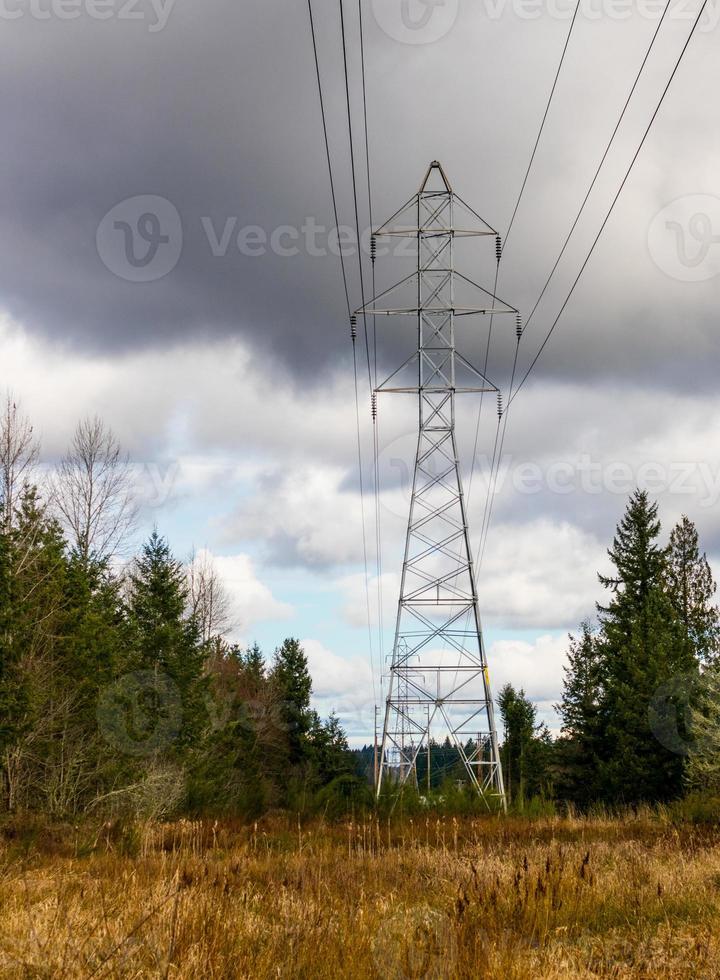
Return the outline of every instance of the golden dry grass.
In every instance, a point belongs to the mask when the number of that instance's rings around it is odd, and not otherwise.
[[[297,826],[287,818],[275,816],[254,827],[191,823],[142,828],[129,837],[109,827],[89,844],[82,831],[37,839],[31,847],[7,834],[0,855],[0,975],[4,978],[323,978],[514,978],[720,978],[720,835],[709,829],[678,828],[648,813],[632,819],[418,819],[389,824],[371,821],[335,826]]]

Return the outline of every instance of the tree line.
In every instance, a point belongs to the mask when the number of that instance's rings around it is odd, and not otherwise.
[[[98,418],[80,422],[69,451],[40,489],[37,478],[38,448],[33,429],[16,404],[8,398],[0,419],[0,811],[42,813],[58,819],[85,813],[162,817],[177,813],[257,815],[269,807],[326,808],[365,792],[364,784],[352,775],[353,761],[337,718],[321,719],[311,707],[312,685],[306,657],[297,639],[286,639],[267,662],[257,645],[245,650],[225,640],[227,609],[220,582],[206,562],[177,560],[165,539],[155,530],[134,558],[124,554],[135,519],[129,464],[112,433]]]
[[[128,461],[110,430],[97,418],[81,421],[64,458],[42,485],[37,472],[38,446],[31,424],[10,398],[0,413],[0,812],[38,812],[62,819],[84,813],[162,817],[177,813],[255,816],[272,807],[332,813],[372,803],[373,746],[352,752],[336,716],[322,720],[311,706],[312,682],[300,641],[286,638],[267,660],[256,644],[246,650],[228,641],[228,603],[212,566],[196,557],[185,563],[174,556],[167,541],[155,530],[133,557],[126,553],[137,520]],[[523,691],[507,685],[498,696],[502,764],[509,799],[522,810],[531,800],[568,801],[578,806],[668,801],[694,790],[720,795],[720,617],[714,602],[716,586],[693,523],[684,516],[663,544],[657,505],[640,489],[632,495],[609,550],[613,574],[598,576],[605,597],[570,641],[559,712],[563,732],[554,738]],[[463,767],[448,739],[419,753],[416,780],[420,794],[462,793]]]
[[[499,704],[505,737],[502,751],[506,781],[512,799],[521,805],[532,796],[568,801],[585,808],[599,802],[611,805],[666,802],[694,792],[720,797],[720,618],[714,600],[716,585],[705,554],[701,552],[696,527],[684,516],[663,544],[657,504],[639,489],[631,497],[608,552],[613,572],[598,577],[605,598],[597,603],[596,617],[583,623],[570,640],[561,699],[556,708],[563,724],[560,738],[552,739],[546,727],[536,723],[536,708],[522,692],[508,686],[500,693]]]

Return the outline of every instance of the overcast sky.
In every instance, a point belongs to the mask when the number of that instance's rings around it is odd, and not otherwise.
[[[234,601],[237,639],[259,641],[269,653],[288,633],[306,641],[320,709],[338,708],[354,738],[371,737],[373,690],[363,575],[351,355],[306,5],[281,0],[0,0],[0,129],[0,383],[19,399],[42,435],[44,463],[56,461],[81,415],[99,413],[135,459],[145,533],[156,523],[182,557],[194,547],[214,554]],[[632,486],[645,485],[660,501],[665,534],[683,512],[693,518],[716,570],[720,561],[720,398],[717,394],[720,245],[719,4],[712,1],[594,255],[548,347],[510,413],[501,477],[479,585],[494,684],[512,680],[537,700],[546,719],[559,694],[567,632],[593,613],[608,544]],[[501,232],[507,229],[568,30],[571,0],[422,0],[363,0],[373,216],[379,224],[416,191],[429,161],[440,158],[457,192]],[[584,0],[530,178],[503,258],[498,293],[527,317],[559,252],[656,28],[663,3]],[[560,308],[640,140],[689,31],[701,0],[675,0],[576,236],[522,342],[519,363],[523,373]],[[378,650],[376,602],[371,609],[375,674],[390,649],[414,444],[412,404],[396,396],[380,405],[383,648]],[[341,225],[354,224],[337,1],[313,0]],[[345,0],[362,229],[368,227],[356,2]],[[469,502],[477,543],[495,425],[491,406],[485,407]],[[503,389],[510,378],[514,324],[495,327],[488,375]],[[461,250],[465,271],[491,287],[495,249],[491,239]],[[458,423],[468,482],[476,406],[464,401]],[[380,370],[398,365],[404,342],[380,328]],[[487,324],[477,323],[464,339],[476,362],[485,348]],[[372,462],[367,389],[361,391],[366,471]],[[357,261],[348,258],[352,306],[361,304]],[[378,287],[390,283],[399,261],[378,262]],[[372,541],[373,500],[365,510]]]

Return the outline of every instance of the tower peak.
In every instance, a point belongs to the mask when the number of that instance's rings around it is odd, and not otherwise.
[[[434,159],[430,164],[421,185],[419,193],[452,193],[452,189],[450,183],[440,162]]]

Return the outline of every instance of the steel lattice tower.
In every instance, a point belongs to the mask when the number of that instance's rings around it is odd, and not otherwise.
[[[491,796],[505,806],[504,788],[466,510],[455,433],[455,398],[460,393],[499,392],[456,348],[456,317],[518,312],[454,268],[456,239],[477,236],[495,236],[500,250],[498,234],[454,193],[440,164],[433,161],[416,196],[374,233],[377,238],[409,237],[417,240],[417,270],[369,302],[358,313],[417,319],[417,349],[376,391],[417,393],[419,429],[408,524],[376,793],[388,778],[401,786],[416,775],[416,759],[430,741],[431,731],[442,728],[461,757],[471,783],[491,806]]]

